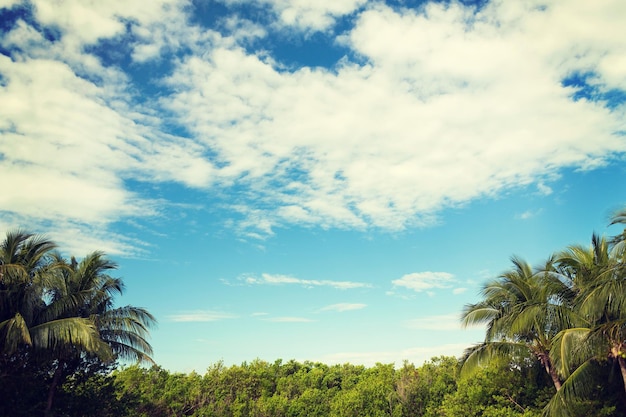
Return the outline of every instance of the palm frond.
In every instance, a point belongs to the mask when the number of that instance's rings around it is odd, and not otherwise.
[[[0,323],[0,335],[4,335],[4,342],[2,345],[2,353],[11,354],[15,352],[19,346],[23,344],[30,345],[32,344],[30,333],[27,324],[22,316],[18,311],[13,318],[4,321]]]
[[[59,350],[65,347],[76,346],[83,348],[87,352],[92,353],[103,359],[111,359],[111,351],[107,344],[102,341],[95,325],[91,320],[79,317],[72,317],[47,322],[34,327],[30,329],[33,347],[41,349],[53,350]]]
[[[486,342],[475,345],[465,350],[464,354],[461,360],[460,377],[465,378],[471,375],[479,368],[487,365],[492,361],[501,359],[508,360],[516,358],[520,358],[528,356],[529,352],[528,346],[523,343],[503,341],[501,342]]]
[[[498,317],[499,313],[498,309],[490,305],[483,303],[477,303],[479,304],[467,305],[463,308],[462,319],[462,325],[464,328],[476,325],[480,325],[485,324],[494,319]]]
[[[591,331],[587,328],[570,328],[562,331],[554,337],[553,345],[550,354],[554,365],[560,375],[567,378],[570,374],[572,370],[588,359],[592,354],[593,349],[591,345],[586,343],[589,338]]]
[[[569,405],[578,399],[588,397],[592,389],[588,381],[592,379],[593,375],[593,362],[589,360],[579,366],[564,382],[561,387],[547,404],[544,410],[544,415],[551,417],[570,417],[571,414]]]
[[[110,347],[117,357],[129,361],[139,363],[144,363],[154,365],[156,364],[151,356],[153,352],[149,349],[142,348],[139,343],[123,343],[114,341],[109,343]],[[151,347],[148,343],[144,341],[146,346]]]

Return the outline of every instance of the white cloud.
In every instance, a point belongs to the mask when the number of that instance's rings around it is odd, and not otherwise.
[[[4,8],[9,9],[13,8],[13,7],[22,3],[24,2],[21,0],[3,0],[0,4],[0,9]]]
[[[106,103],[107,91],[79,77],[65,64],[49,60],[13,60],[0,56],[0,71],[8,85],[0,90],[0,155],[0,178],[11,178],[0,196],[0,204],[5,212],[13,213],[12,218],[17,224],[28,224],[28,230],[41,229],[59,236],[61,241],[74,241],[74,245],[91,240],[98,246],[82,246],[81,252],[96,249],[110,248],[110,253],[118,253],[129,248],[120,241],[115,243],[107,239],[96,239],[105,237],[106,225],[122,217],[155,214],[154,202],[145,200],[125,189],[119,174],[137,169],[136,155],[139,148],[131,142],[139,137],[133,123]]]
[[[399,350],[381,351],[340,352],[321,356],[318,361],[329,364],[341,364],[346,363],[357,364],[361,364],[369,367],[374,366],[378,363],[388,364],[390,363],[400,367],[405,360],[418,366],[434,357],[443,356],[449,356],[460,357],[468,346],[467,344],[447,344],[437,346],[408,348]]]
[[[315,30],[325,30],[334,24],[337,18],[351,13],[361,6],[365,4],[367,0],[319,0],[315,1],[305,0],[257,0],[258,5],[262,5],[272,8],[277,17],[277,25],[282,26],[293,27],[304,31]],[[226,4],[246,4],[245,0],[220,0]]]
[[[518,218],[522,220],[526,220],[531,218],[535,214],[531,211],[528,210],[516,216]]]
[[[261,238],[273,235],[275,227],[290,224],[357,229],[376,227],[392,230],[433,224],[440,209],[534,183],[544,196],[552,192],[548,183],[562,167],[592,169],[626,150],[624,107],[609,109],[601,102],[571,99],[576,87],[562,87],[562,81],[576,72],[593,74],[588,81],[600,91],[626,88],[624,25],[626,3],[620,0],[551,2],[489,2],[478,12],[459,3],[428,3],[418,10],[393,9],[378,3],[365,7],[362,0],[326,1],[261,1],[275,10],[278,26],[326,31],[338,17],[356,13],[353,27],[346,29],[340,40],[350,53],[334,69],[304,68],[289,72],[264,49],[256,55],[237,43],[268,38],[262,27],[236,17],[222,21],[231,37],[190,23],[188,1],[160,1],[132,4],[122,0],[100,2],[32,0],[36,26],[20,20],[0,41],[12,57],[0,56],[0,176],[13,179],[0,196],[4,222],[37,225],[68,224],[86,236],[107,236],[111,223],[137,216],[158,216],[158,204],[128,189],[127,180],[150,182],[173,181],[187,186],[228,194],[232,186],[244,191],[230,209],[244,218],[236,225],[243,234]],[[134,62],[149,66],[155,60],[174,60],[175,66],[167,80],[152,79],[160,97],[132,95],[142,88],[116,64],[108,66],[87,48],[104,39],[121,44],[120,53],[130,53]],[[116,253],[123,253],[133,241],[103,242]],[[38,27],[56,28],[61,39],[49,41]],[[189,139],[167,134],[177,124],[189,131]]]
[[[459,287],[461,288],[456,288],[453,290],[453,294],[457,295],[465,293],[468,289],[469,288],[463,288]]]
[[[404,287],[412,290],[416,292],[420,292],[434,289],[449,288],[454,281],[454,277],[452,274],[444,272],[435,272],[425,271],[427,272],[422,272],[407,274],[400,278],[392,281],[392,284],[396,287]]]
[[[225,19],[223,25],[230,32],[230,37],[237,41],[237,43],[244,44],[250,41],[265,37],[267,34],[267,30],[263,27],[251,21],[234,16]]]
[[[439,330],[444,331],[457,330],[461,330],[460,317],[458,314],[448,314],[446,315],[440,315],[413,319],[405,321],[405,326],[411,329],[420,330]]]
[[[233,315],[215,311],[199,310],[195,310],[197,311],[184,312],[168,316],[168,320],[175,322],[205,322],[220,321],[220,320],[236,318],[237,317]]]
[[[543,195],[547,196],[552,194],[553,193],[553,189],[542,182],[538,182],[537,187],[538,190],[541,195]]]
[[[262,273],[260,278],[252,275],[248,275],[241,278],[246,284],[261,285],[276,285],[293,284],[308,287],[326,286],[338,289],[343,289],[366,288],[371,287],[371,284],[349,281],[316,280],[311,280],[301,279],[286,275]]]
[[[86,45],[92,45],[103,39],[122,38],[128,35],[127,25],[135,39],[131,46],[133,59],[138,62],[144,62],[158,57],[164,49],[179,49],[183,38],[185,43],[191,44],[203,37],[200,31],[186,30],[186,16],[184,9],[189,6],[189,0],[155,0],[148,3],[130,2],[119,0],[86,3],[80,0],[60,0],[53,3],[46,0],[31,0],[35,16],[41,24],[60,30],[62,37],[62,42],[68,53],[81,54],[80,50]],[[203,31],[209,36],[211,31]]]
[[[272,318],[262,319],[265,321],[281,323],[304,323],[313,322],[315,321],[310,319],[299,317],[275,317],[277,318]]]
[[[322,311],[331,311],[342,312],[355,310],[359,310],[368,306],[366,304],[358,303],[340,303],[336,304],[330,305],[324,307],[319,310]]]
[[[515,214],[515,218],[521,220],[528,220],[537,216],[541,214],[542,210],[543,209],[538,209],[536,210],[527,210],[519,214]]]
[[[360,14],[355,27],[343,40],[369,64],[356,65],[347,60],[333,71],[305,68],[292,72],[279,71],[272,63],[237,48],[216,48],[202,58],[194,57],[182,61],[169,81],[180,93],[164,99],[164,104],[182,116],[198,138],[218,150],[228,165],[221,173],[249,187],[256,200],[266,203],[262,213],[267,225],[290,223],[315,224],[325,227],[363,227],[370,225],[392,229],[431,223],[437,210],[483,196],[493,196],[509,188],[544,181],[563,166],[595,166],[612,153],[626,150],[623,137],[615,133],[624,130],[624,119],[597,102],[571,100],[572,89],[560,86],[561,79],[601,58],[602,53],[619,53],[624,46],[607,35],[607,44],[600,44],[604,29],[575,35],[576,42],[558,34],[559,24],[570,35],[569,25],[580,17],[574,6],[552,5],[545,10],[493,3],[474,17],[473,10],[455,3],[447,6],[431,4],[422,13],[406,10],[402,13],[379,5]],[[609,19],[607,33],[613,36],[622,28],[615,19]],[[604,21],[591,20],[585,26],[604,28]],[[593,52],[575,58],[583,46]],[[562,10],[571,20],[559,17]]]
[[[141,181],[177,181],[193,187],[207,187],[214,177],[213,165],[201,155],[206,149],[188,140],[159,132],[160,121],[150,114],[150,110],[133,102],[128,77],[118,69],[103,67],[95,56],[83,53],[77,45],[112,34],[116,25],[89,21],[95,12],[97,19],[119,19],[118,15],[90,11],[84,23],[93,25],[94,34],[80,33],[86,37],[80,41],[70,39],[72,29],[64,26],[78,24],[64,20],[63,12],[80,17],[87,6],[82,2],[60,2],[58,10],[47,9],[47,5],[35,8],[45,23],[59,26],[63,33],[61,40],[54,42],[47,40],[33,27],[20,20],[0,41],[5,48],[16,48],[13,57],[0,56],[0,71],[3,83],[0,89],[0,177],[11,178],[0,198],[5,220],[10,226],[27,225],[28,230],[49,232],[65,248],[78,255],[97,249],[112,254],[134,255],[141,251],[143,244],[107,230],[109,225],[121,219],[155,216],[167,202],[151,200],[127,189],[125,179],[135,179]],[[65,7],[78,8],[70,12]]]

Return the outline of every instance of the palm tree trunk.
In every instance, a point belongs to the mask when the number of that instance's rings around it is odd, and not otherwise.
[[[562,384],[553,365],[552,364],[548,353],[543,353],[539,355],[538,354],[540,362],[544,367],[544,368],[550,377],[557,391],[561,390],[560,389]]]
[[[620,355],[618,355],[617,358],[620,369],[624,384],[624,389],[626,393],[626,359]]]
[[[554,367],[551,366],[546,368],[546,369],[550,376],[552,380],[557,391],[559,391],[562,385],[560,380],[554,368]]]
[[[52,415],[51,414],[53,403],[54,397],[56,393],[56,390],[61,381],[63,375],[64,361],[59,360],[57,367],[55,371],[49,388],[46,406],[44,413],[44,417],[48,417]]]

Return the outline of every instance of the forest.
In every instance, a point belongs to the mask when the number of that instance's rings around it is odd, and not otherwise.
[[[117,266],[101,252],[90,253],[81,260],[62,257],[55,243],[41,236],[18,230],[8,232],[0,245],[0,416],[126,416],[130,417],[191,416],[238,417],[288,416],[374,417],[435,416],[457,417],[626,416],[626,232],[608,238],[594,234],[589,245],[574,244],[549,256],[542,264],[534,267],[520,257],[511,257],[511,268],[483,285],[480,302],[466,305],[459,317],[464,326],[485,325],[484,342],[467,348],[462,358],[438,357],[419,365],[406,362],[401,366],[379,363],[371,367],[356,365],[256,359],[239,365],[211,364],[204,373],[173,373],[155,364],[147,337],[156,320],[147,310],[132,306],[117,306],[116,297],[124,293],[123,281],[110,275]],[[626,209],[614,214],[610,224],[626,224]]]

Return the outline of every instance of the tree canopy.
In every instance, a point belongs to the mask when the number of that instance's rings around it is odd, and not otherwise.
[[[44,415],[52,415],[54,398],[58,388],[68,378],[88,370],[109,369],[118,358],[151,363],[152,348],[147,341],[149,329],[157,320],[144,309],[131,306],[115,307],[115,295],[122,295],[124,286],[121,280],[107,274],[117,266],[100,252],[89,253],[80,263],[73,257],[68,261],[61,256],[55,243],[41,236],[17,230],[9,232],[0,244],[0,376],[6,398],[2,405],[7,412],[2,415],[18,415],[16,401],[29,397],[30,416],[39,411]]]
[[[626,408],[626,272],[624,264],[626,232],[609,240],[593,233],[590,246],[572,245],[550,256],[543,265],[533,268],[526,262],[516,257],[512,258],[513,268],[483,286],[482,301],[465,306],[462,318],[463,325],[484,324],[487,328],[484,343],[468,348],[462,360],[462,374],[470,374],[482,365],[495,360],[518,361],[525,356],[542,367],[553,382],[554,391],[544,410],[545,414],[551,416],[572,416],[583,415],[584,404],[602,392],[616,402],[612,413],[623,413]],[[611,224],[626,223],[624,212],[616,213]]]

